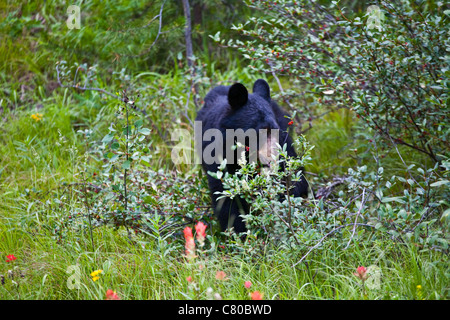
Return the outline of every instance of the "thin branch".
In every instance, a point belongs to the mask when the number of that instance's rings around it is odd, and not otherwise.
[[[278,215],[278,211],[269,203],[269,206],[272,212],[276,214],[280,219],[290,230],[293,236],[295,241],[296,241],[297,245],[300,245],[300,241],[298,240],[295,232],[292,227],[291,220],[291,204],[289,194],[289,187],[288,185],[286,189],[287,193],[287,196],[289,204],[289,224],[279,213]],[[262,192],[262,191],[260,188],[260,192]]]
[[[284,89],[283,89],[280,81],[278,77],[277,77],[275,72],[273,71],[272,70],[272,75],[275,79],[279,87],[280,91],[280,92],[284,92]]]
[[[331,184],[328,186],[322,188],[317,191],[316,196],[317,199],[321,198],[324,199],[328,198],[335,188],[340,185],[345,183],[346,176],[342,176],[344,177],[334,177]]]
[[[193,101],[197,109],[199,109],[198,100],[196,96],[198,93],[198,86],[195,82],[195,77],[194,59],[191,32],[192,34],[191,19],[190,6],[188,0],[183,0],[183,7],[186,21],[185,24],[185,34],[186,52],[186,56],[187,62],[190,72],[192,79],[192,83],[191,90],[194,89]]]
[[[321,238],[317,244],[311,248],[310,249],[300,260],[293,265],[293,267],[294,267],[300,263],[315,249],[329,236],[339,230],[345,227],[352,226],[352,224],[346,224],[348,225],[343,225],[336,228],[331,231]],[[357,223],[356,225],[364,226],[374,228],[373,226],[366,224]]]
[[[60,74],[59,65],[56,65],[57,77],[57,81],[61,88],[72,88],[77,89],[83,91],[95,91],[103,93],[121,101],[124,102],[124,99],[119,96],[112,93],[103,89],[94,87],[86,87],[86,81],[83,87],[78,86],[73,84],[69,85],[64,85],[61,80],[60,78]],[[133,104],[133,108],[146,116],[147,115],[146,111],[139,108],[134,105]],[[76,77],[78,72],[78,67],[76,73],[75,77]],[[73,82],[75,82],[75,78],[74,78]]]
[[[192,62],[193,51],[191,33],[191,18],[189,1],[187,0],[182,0],[185,17],[186,20],[185,25],[185,31],[186,51],[186,55],[187,61],[189,68],[193,68],[193,60]]]
[[[188,108],[191,92],[194,85],[195,84],[192,84],[188,92],[188,96],[186,100],[185,109],[184,115],[186,118],[190,123],[193,128],[194,126],[194,124],[188,114]],[[195,99],[194,97],[194,101],[195,103]],[[195,97],[195,94],[194,95]]]
[[[345,250],[348,248],[354,236],[356,229],[356,227],[357,221],[364,205],[366,200],[365,197],[365,189],[364,187],[362,195],[361,204],[356,216],[355,221],[352,232],[352,234],[345,248],[343,249]]]
[[[390,135],[388,135],[400,159],[405,166],[412,180],[425,192],[425,191],[419,183],[417,182],[409,169],[409,168],[403,159],[398,149],[396,144],[392,139]]]
[[[149,24],[154,21],[158,16],[159,18],[159,23],[158,32],[153,42],[150,46],[150,47],[145,50],[139,54],[135,55],[121,55],[124,56],[128,56],[134,58],[140,57],[148,53],[154,46],[162,33],[161,31],[162,29],[162,14],[163,10],[166,0],[164,0],[160,8],[159,14],[152,19],[149,23]]]
[[[59,65],[56,65],[57,77],[57,81],[59,85],[63,88],[73,88],[84,91],[97,91],[106,94],[119,100],[123,101],[120,97],[112,93],[100,88],[90,87],[86,87],[86,85],[82,87],[73,84],[71,85],[66,85],[62,84],[60,77]],[[77,68],[76,74],[74,79],[73,82],[76,79],[78,71],[79,68]]]

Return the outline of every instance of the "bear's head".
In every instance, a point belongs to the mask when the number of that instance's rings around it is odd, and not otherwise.
[[[221,127],[225,129],[234,130],[235,138],[227,133],[227,138],[236,141],[237,136],[240,134],[245,136],[244,140],[238,138],[237,140],[242,142],[249,153],[251,159],[255,160],[255,156],[264,165],[272,163],[272,155],[276,154],[276,146],[279,141],[280,131],[280,127],[273,109],[270,94],[270,88],[268,84],[265,80],[259,79],[254,83],[253,90],[253,94],[249,94],[246,87],[240,83],[236,83],[230,87],[227,95],[229,107],[227,116],[222,119],[221,123]]]

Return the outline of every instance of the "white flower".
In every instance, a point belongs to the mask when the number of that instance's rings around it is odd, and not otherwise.
[[[246,165],[246,160],[245,153],[244,150],[241,154],[241,156],[238,160],[238,164],[242,167]]]

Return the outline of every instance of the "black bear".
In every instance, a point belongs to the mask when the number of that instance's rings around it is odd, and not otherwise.
[[[239,168],[238,160],[239,154],[236,149],[231,148],[229,142],[230,132],[240,130],[246,132],[254,131],[259,132],[264,128],[268,133],[268,137],[264,142],[260,135],[256,139],[256,143],[251,144],[251,135],[247,135],[243,146],[247,154],[247,160],[252,149],[256,148],[258,153],[270,158],[270,150],[277,142],[282,146],[286,143],[288,156],[297,156],[288,133],[289,121],[287,114],[270,98],[270,87],[265,80],[259,79],[254,83],[253,94],[249,94],[245,86],[239,83],[235,83],[231,86],[219,86],[214,88],[206,95],[202,109],[197,114],[196,123],[201,123],[201,151],[199,146],[196,147],[200,155],[203,167],[206,172],[217,172],[222,159],[227,159],[226,171],[233,175]],[[218,218],[221,227],[223,231],[232,226],[237,233],[246,232],[246,226],[240,215],[249,213],[249,204],[241,197],[216,199],[220,196],[214,193],[223,191],[222,182],[208,174],[208,180],[214,211]],[[308,187],[307,181],[303,178],[295,183],[289,194],[297,197],[307,195]],[[204,159],[207,148],[213,154],[215,161]],[[212,128],[214,141],[211,137],[207,138],[205,133]],[[276,135],[271,135],[272,129],[278,129]],[[231,135],[231,140],[235,139]],[[210,147],[215,144],[215,148]]]

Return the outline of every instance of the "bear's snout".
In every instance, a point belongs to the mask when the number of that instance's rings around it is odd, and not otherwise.
[[[278,157],[278,150],[277,145],[278,139],[271,134],[272,135],[267,136],[267,139],[260,141],[260,146],[258,150],[258,158],[263,167],[267,166],[271,168],[274,164],[276,164]]]

